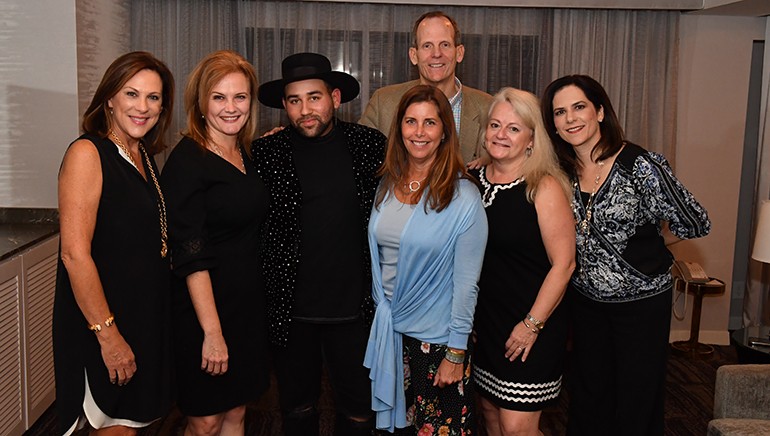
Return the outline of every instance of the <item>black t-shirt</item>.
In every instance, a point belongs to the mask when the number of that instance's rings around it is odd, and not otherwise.
[[[293,158],[302,192],[302,204],[300,218],[300,258],[295,291],[293,318],[308,322],[336,322],[354,319],[359,316],[361,301],[361,289],[363,277],[361,219],[353,169],[353,165],[346,138],[336,127],[328,135],[317,138],[307,138],[292,130],[291,137]]]

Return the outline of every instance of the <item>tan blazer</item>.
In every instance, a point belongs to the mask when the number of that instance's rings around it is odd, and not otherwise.
[[[461,153],[464,162],[469,162],[481,156],[485,127],[485,120],[492,98],[488,93],[463,85],[462,89],[463,97],[461,112],[460,131],[459,137]],[[412,87],[419,84],[419,79],[389,86],[378,89],[372,96],[359,122],[361,124],[378,129],[385,135],[389,135],[392,121],[396,114],[397,106],[405,92]]]

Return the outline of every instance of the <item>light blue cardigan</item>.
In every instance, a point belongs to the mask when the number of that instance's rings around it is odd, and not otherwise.
[[[369,369],[372,382],[372,407],[376,415],[377,428],[394,431],[394,427],[407,427],[403,373],[402,334],[432,344],[446,344],[451,348],[466,349],[472,326],[478,290],[477,284],[482,264],[487,237],[487,224],[478,189],[470,180],[459,180],[455,197],[447,207],[439,213],[429,209],[425,212],[426,193],[421,199],[402,231],[398,256],[397,270],[392,299],[386,299],[383,289],[379,255],[375,233],[381,215],[377,208],[373,208],[369,224],[369,243],[372,261],[373,297],[377,307],[365,357],[364,364]]]

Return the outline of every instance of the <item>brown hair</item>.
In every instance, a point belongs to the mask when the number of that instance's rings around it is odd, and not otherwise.
[[[432,18],[442,18],[447,19],[451,23],[454,33],[454,43],[456,47],[462,44],[461,39],[461,33],[458,25],[454,19],[448,15],[441,11],[432,11],[426,13],[422,15],[415,21],[412,32],[412,47],[417,47],[417,34],[418,28],[422,21]]]
[[[470,179],[459,152],[459,140],[456,130],[451,105],[441,90],[429,85],[417,85],[406,92],[400,100],[395,118],[392,124],[389,136],[385,159],[378,174],[382,177],[380,188],[375,199],[375,207],[379,207],[385,197],[386,193],[391,192],[402,183],[402,178],[409,173],[409,155],[403,140],[401,124],[408,106],[423,102],[431,102],[436,106],[442,125],[444,138],[440,143],[424,184],[415,192],[416,196],[421,197],[425,189],[428,189],[427,199],[425,207],[440,212],[449,205],[454,196],[458,177]]]
[[[162,84],[161,109],[157,122],[141,140],[149,154],[156,154],[166,147],[164,135],[171,123],[174,99],[174,81],[173,76],[167,66],[148,52],[142,51],[136,51],[127,53],[117,58],[107,69],[90,103],[83,116],[82,129],[85,133],[106,137],[111,127],[111,120],[109,113],[108,101],[116,95],[132,77],[142,70],[154,71],[160,76]]]
[[[553,144],[561,165],[565,172],[573,178],[579,174],[580,164],[573,146],[560,137],[556,132],[553,101],[555,94],[562,89],[571,85],[581,89],[596,111],[603,109],[604,113],[604,121],[599,124],[601,137],[591,151],[591,159],[602,160],[609,158],[619,151],[625,140],[623,130],[606,92],[599,82],[587,75],[568,75],[555,80],[549,84],[544,92],[542,103],[543,120],[548,134]]]
[[[229,50],[222,50],[211,53],[203,58],[190,74],[184,92],[184,101],[187,118],[187,129],[183,134],[190,137],[203,147],[211,139],[204,116],[208,109],[210,91],[226,76],[233,73],[242,73],[247,79],[250,86],[250,112],[248,120],[238,135],[238,143],[248,145],[254,138],[258,122],[258,101],[257,96],[258,82],[252,65],[242,56],[236,52]],[[243,148],[250,154],[250,147],[247,146]]]

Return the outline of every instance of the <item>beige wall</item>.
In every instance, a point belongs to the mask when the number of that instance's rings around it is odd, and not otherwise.
[[[735,239],[740,175],[747,106],[750,60],[753,40],[764,40],[768,18],[756,18],[682,15],[680,30],[680,61],[678,103],[677,175],[707,209],[713,225],[711,235],[698,240],[686,241],[672,246],[672,250],[678,258],[699,261],[710,276],[722,279],[726,284],[726,292],[722,296],[704,298],[701,321],[700,342],[719,344],[729,344],[727,328],[728,324]],[[686,319],[682,321],[672,320],[671,340],[683,340],[689,337],[691,299]]]
[[[78,134],[75,16],[74,0],[5,1],[0,8],[2,35],[0,42],[0,155],[0,207],[30,207],[55,208],[57,203],[56,182],[59,164],[66,146]]]

